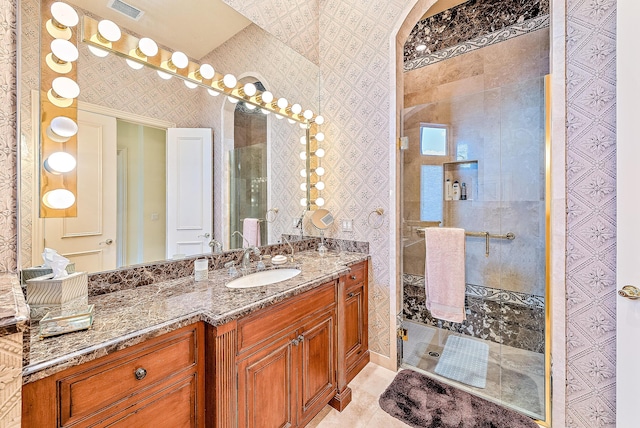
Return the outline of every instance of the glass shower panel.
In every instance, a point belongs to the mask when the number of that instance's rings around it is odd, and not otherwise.
[[[545,241],[544,109],[545,105],[543,78],[408,108],[403,111],[403,135],[409,138],[409,148],[403,152],[402,194],[403,240],[402,252],[403,308],[403,325],[409,333],[403,348],[403,364],[423,371],[460,388],[510,407],[535,418],[544,419]],[[465,297],[466,319],[460,324],[433,318],[425,305],[425,249],[422,228],[439,226],[464,228],[467,233],[465,244]],[[449,131],[446,156],[424,155],[420,137],[424,125],[436,123]],[[515,234],[515,239],[506,239],[508,232]]]

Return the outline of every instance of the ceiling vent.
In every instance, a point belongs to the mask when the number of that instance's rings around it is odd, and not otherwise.
[[[108,4],[107,6],[112,9],[136,21],[140,19],[145,12],[141,10],[120,0],[109,0]]]

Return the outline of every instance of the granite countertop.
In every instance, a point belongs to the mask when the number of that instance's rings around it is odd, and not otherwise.
[[[24,331],[29,326],[29,309],[24,298],[17,274],[4,273],[0,275],[0,337]]]
[[[224,285],[232,279],[226,269],[211,271],[208,281],[195,282],[192,276],[91,297],[88,302],[95,305],[92,329],[39,340],[37,324],[32,326],[29,356],[29,364],[23,368],[23,383],[29,383],[65,369],[94,359],[162,334],[199,321],[204,321],[214,326],[223,324],[337,278],[349,270],[348,266],[366,260],[369,255],[361,253],[329,253],[322,258],[314,251],[296,253],[295,265],[301,268],[301,273],[294,278],[267,286],[243,289],[230,289]],[[292,267],[291,263],[279,267]]]

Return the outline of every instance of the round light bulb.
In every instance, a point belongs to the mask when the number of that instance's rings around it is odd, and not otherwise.
[[[292,113],[298,115],[302,112],[302,108],[301,105],[296,103],[297,104],[293,104],[291,108]]]
[[[182,52],[178,51],[177,51],[172,54],[171,59],[171,63],[178,69],[182,69],[187,67],[189,63],[189,61],[187,55]]]
[[[269,91],[265,91],[261,93],[261,98],[264,103],[269,104],[273,101],[274,97],[273,94]]]
[[[199,70],[200,76],[204,79],[210,80],[211,78],[212,80],[215,75],[215,71],[213,67],[208,64],[204,64],[200,66]]]
[[[69,78],[65,77],[58,77],[53,80],[52,85],[52,90],[56,93],[53,94],[63,98],[72,99],[79,97],[80,89],[77,83],[73,80]]]
[[[324,123],[324,119],[323,116],[319,115],[315,118],[315,123],[319,125],[322,125]]]
[[[323,206],[324,206],[325,202],[324,198],[320,197],[319,197],[315,200],[315,204],[320,207]]]
[[[57,116],[51,120],[49,127],[47,129],[46,133],[49,138],[55,142],[61,143],[65,142],[78,133],[78,127],[77,123],[70,118],[63,116]]]
[[[228,88],[233,88],[237,85],[237,80],[235,76],[231,74],[226,74],[223,78],[223,85]]]
[[[305,191],[307,190],[307,184],[305,183],[301,183],[300,186],[300,190]]]
[[[183,81],[185,86],[190,89],[193,89],[197,88],[198,85],[190,81],[186,80]]]
[[[277,100],[277,104],[278,108],[283,109],[284,109],[288,106],[288,102],[286,98],[280,98]]]
[[[325,137],[324,133],[320,132],[319,132],[315,135],[315,139],[320,142],[324,141]]]
[[[63,2],[54,2],[51,6],[50,10],[53,17],[59,26],[66,27],[75,27],[79,21],[79,17],[76,11],[72,7],[67,4]]]
[[[236,104],[240,101],[239,100],[233,97],[229,96],[227,96],[228,101],[232,103],[232,104]]]
[[[307,176],[307,172],[306,169],[301,169],[300,172],[300,176],[304,178],[305,177]]]
[[[255,105],[247,103],[245,103],[246,108],[250,110],[254,110],[256,107]]]
[[[306,137],[307,136],[304,136],[300,137],[300,144],[305,145],[306,145],[307,142]]]
[[[215,91],[212,89],[207,89],[207,91],[209,94],[210,95],[216,97],[220,95],[220,93],[216,91]]]
[[[252,83],[246,83],[243,88],[244,94],[250,97],[254,96],[257,92],[257,90],[256,86]]]
[[[321,148],[320,148],[315,151],[315,155],[319,158],[323,158],[325,155],[325,150]]]
[[[294,124],[297,122],[294,120],[289,118],[287,119],[290,124]]]
[[[276,114],[275,117],[279,120],[283,119],[285,117],[279,114]]]
[[[76,160],[71,154],[64,152],[54,152],[48,156],[44,163],[44,168],[51,173],[56,174],[61,174],[69,172],[76,168]]]
[[[42,200],[43,204],[48,207],[52,209],[65,209],[71,207],[75,202],[75,198],[74,194],[70,191],[65,189],[56,189],[47,192],[43,195]]]
[[[74,44],[66,40],[62,39],[56,39],[51,42],[51,51],[54,56],[63,62],[72,62],[77,60],[79,55],[78,50]]]
[[[300,198],[300,204],[301,206],[305,206],[306,208],[307,204],[307,200],[306,198],[302,198],[301,200]]]
[[[270,111],[265,109],[261,109],[261,112],[266,115],[270,114]]]
[[[137,62],[130,59],[127,59],[125,60],[128,66],[135,70],[139,70],[143,68],[145,66],[141,63]]]
[[[306,153],[304,150],[302,153],[301,151],[299,156],[301,160],[306,160],[307,156],[306,157]]]
[[[153,57],[158,54],[159,50],[158,46],[155,41],[146,37],[144,37],[139,40],[138,45],[139,50],[144,56],[149,57]]]
[[[103,20],[98,23],[98,29],[99,41],[100,37],[104,43],[108,42],[112,43],[118,41],[121,37],[122,33],[117,24],[112,21],[108,20]]]
[[[303,116],[305,119],[309,120],[313,118],[313,113],[312,111],[307,109],[307,110],[304,111]]]
[[[323,176],[325,173],[325,169],[323,167],[319,167],[315,169],[315,173],[319,176]]]
[[[307,124],[305,123],[299,123],[299,127],[302,129],[306,129],[305,130],[307,129]]]
[[[168,73],[158,70],[157,71],[158,76],[165,80],[168,80],[172,78],[172,75]]]
[[[323,181],[319,181],[315,183],[315,188],[320,191],[324,190],[325,188],[325,183]]]
[[[97,57],[103,58],[109,55],[109,52],[103,49],[101,49],[91,45],[87,45],[88,48],[91,53]]]

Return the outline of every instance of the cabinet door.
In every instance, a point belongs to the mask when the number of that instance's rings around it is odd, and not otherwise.
[[[293,350],[292,337],[282,338],[259,352],[241,361],[238,365],[238,392],[239,426],[249,428],[272,428],[289,427],[293,425],[293,401],[296,391],[292,391],[292,378]]]
[[[364,282],[348,289],[345,301],[345,324],[344,328],[345,334],[345,344],[346,362],[347,370],[350,370],[360,357],[366,351],[368,342],[366,320],[367,320],[366,305],[366,296]]]
[[[305,324],[298,338],[300,351],[300,365],[298,408],[298,425],[303,426],[335,395],[336,391],[335,315],[335,311],[331,310]]]

